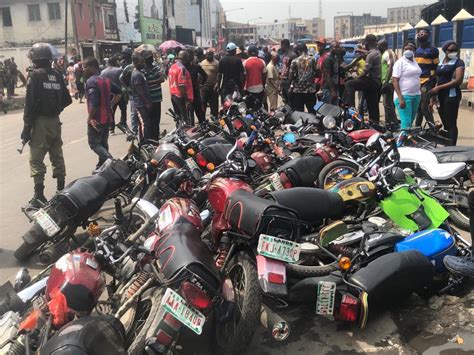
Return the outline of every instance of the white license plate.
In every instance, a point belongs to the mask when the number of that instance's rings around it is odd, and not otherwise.
[[[187,304],[186,300],[173,290],[168,288],[165,293],[162,299],[161,304],[164,309],[172,315],[179,321],[186,326],[199,335],[202,333],[203,326],[206,319],[204,315],[200,312]]]
[[[260,234],[257,250],[259,254],[270,258],[279,260],[290,263],[298,262],[301,249],[300,244],[294,242],[263,234]]]
[[[328,281],[319,281],[317,289],[316,313],[320,315],[332,315],[334,311],[334,307],[336,290],[336,283]]]
[[[37,210],[32,216],[33,220],[41,227],[46,234],[50,237],[54,236],[54,235],[61,230],[54,220],[50,217],[48,213],[42,209]]]
[[[196,169],[200,170],[199,169],[198,165],[196,163],[193,158],[188,158],[185,160],[186,164],[190,170],[191,171],[195,170]]]
[[[280,180],[280,175],[277,173],[275,173],[271,175],[270,178],[269,178],[273,187],[276,191],[283,190],[284,188]]]

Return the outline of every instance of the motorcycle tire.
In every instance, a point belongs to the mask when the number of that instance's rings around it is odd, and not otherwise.
[[[226,275],[234,282],[232,278],[240,269],[241,273],[245,278],[243,290],[236,292],[234,287],[234,294],[244,295],[241,306],[236,306],[234,310],[240,309],[240,316],[235,327],[232,335],[227,342],[224,338],[224,333],[228,330],[227,327],[231,324],[235,324],[233,319],[221,324],[216,324],[214,328],[214,345],[213,349],[215,354],[239,354],[244,352],[249,347],[256,330],[260,323],[259,320],[261,310],[262,296],[255,265],[246,253],[240,252],[234,256],[227,267]]]
[[[469,217],[467,216],[457,208],[452,207],[450,208],[446,208],[449,213],[449,218],[455,226],[465,231],[469,232],[470,228]]]
[[[23,243],[15,250],[14,255],[17,260],[21,261],[25,261],[39,249],[45,242],[47,238],[40,226],[35,223],[26,234],[30,234],[30,237],[27,239],[31,239],[34,241],[29,242],[24,239]]]
[[[323,189],[327,189],[332,187],[333,186],[324,187],[328,184],[326,180],[329,175],[334,169],[340,168],[346,168],[351,170],[355,172],[358,172],[359,168],[356,164],[348,161],[342,160],[336,160],[328,164],[323,167],[319,174],[318,181],[318,187]]]
[[[164,289],[159,287],[154,287],[145,291],[141,296],[136,307],[135,317],[131,326],[126,335],[127,354],[132,355],[140,355],[144,353],[145,343],[148,338],[155,336],[156,327],[159,323],[158,312],[161,304],[161,300],[164,294]]]
[[[285,264],[289,275],[306,278],[307,277],[319,277],[328,275],[333,271],[337,270],[337,263],[335,262],[327,265],[317,266],[312,266],[293,264]]]

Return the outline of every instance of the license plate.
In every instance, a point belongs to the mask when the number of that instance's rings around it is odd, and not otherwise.
[[[272,185],[276,191],[283,190],[284,188],[280,180],[280,177],[278,173],[275,173],[271,175],[269,179],[270,179]]]
[[[197,164],[196,163],[193,158],[189,158],[185,160],[186,164],[190,170],[191,172],[196,169],[200,170],[199,169],[199,168]]]
[[[42,209],[37,210],[32,216],[33,220],[40,226],[47,235],[47,236],[51,237],[55,235],[55,234],[61,230],[54,220],[50,217],[48,213]]]
[[[261,255],[274,259],[280,260],[286,262],[291,263],[298,262],[301,249],[300,244],[268,235],[261,234],[259,238],[258,246],[256,251]]]
[[[317,289],[316,313],[320,315],[332,315],[334,310],[335,297],[336,289],[336,283],[328,281],[319,281]]]
[[[173,316],[179,321],[197,334],[200,335],[202,332],[203,326],[205,322],[205,316],[200,312],[187,304],[186,300],[173,290],[168,288],[165,293],[162,299],[161,304],[164,309]]]

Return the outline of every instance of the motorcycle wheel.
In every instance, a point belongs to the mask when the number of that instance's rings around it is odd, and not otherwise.
[[[227,269],[227,275],[232,283],[234,293],[235,309],[232,319],[222,324],[216,324],[214,335],[214,348],[216,354],[238,354],[247,349],[258,326],[261,308],[261,292],[255,265],[247,254],[240,252],[231,260]]]
[[[469,232],[470,228],[469,217],[458,208],[450,207],[452,208],[446,208],[449,213],[449,218],[455,226],[465,231]]]
[[[30,235],[30,239],[33,239],[33,242],[31,243],[25,240],[23,242],[15,251],[14,254],[15,258],[20,261],[25,261],[41,247],[45,242],[47,238],[40,226],[35,223],[30,229],[30,230],[26,233]]]
[[[335,262],[327,265],[317,266],[312,266],[293,264],[285,264],[289,275],[299,276],[304,278],[309,277],[317,277],[329,275],[333,271],[337,270],[337,263]]]
[[[348,161],[340,160],[336,160],[324,166],[319,175],[318,180],[318,188],[329,189],[333,187],[338,183],[344,181],[353,177],[358,173],[359,169],[357,165]]]
[[[163,288],[155,287],[149,289],[143,293],[136,307],[135,316],[132,324],[127,332],[126,336],[127,354],[132,355],[140,355],[146,353],[144,351],[146,340],[150,337],[154,336],[156,325],[158,321],[157,317],[161,302],[161,299],[163,295]]]

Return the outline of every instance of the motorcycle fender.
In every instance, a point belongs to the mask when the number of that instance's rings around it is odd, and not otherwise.
[[[271,259],[261,255],[256,255],[257,265],[257,270],[259,283],[264,293],[283,296],[288,294],[286,282],[286,268],[285,263],[280,261]]]
[[[159,212],[159,210],[155,205],[148,201],[143,199],[134,198],[132,201],[134,204],[136,201],[136,206],[150,218],[152,217]]]

